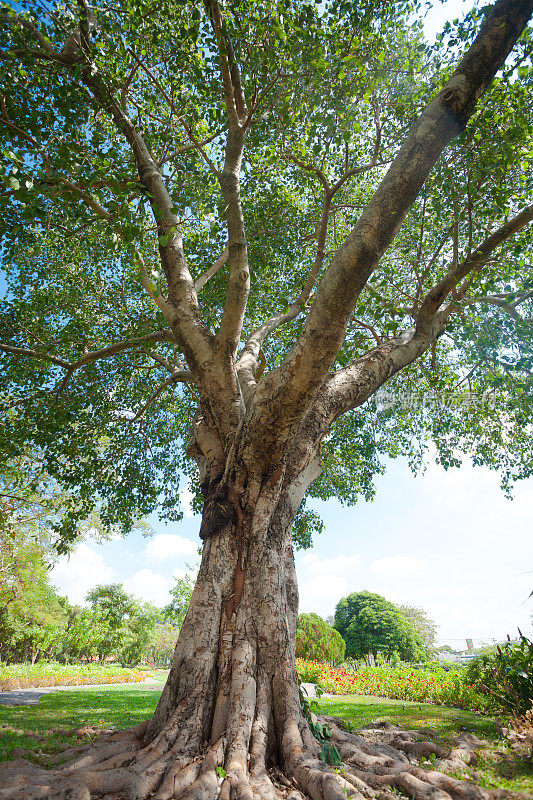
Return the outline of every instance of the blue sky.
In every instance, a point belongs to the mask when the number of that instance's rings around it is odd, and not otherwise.
[[[497,475],[484,468],[474,468],[465,462],[462,468],[447,471],[430,462],[424,475],[413,476],[404,461],[394,461],[377,481],[376,500],[344,509],[337,501],[314,502],[326,522],[325,532],[316,538],[313,549],[296,553],[301,611],[315,611],[327,617],[343,595],[363,589],[377,592],[396,602],[422,606],[439,625],[439,641],[463,649],[467,636],[478,642],[500,639],[520,626],[524,632],[531,632],[532,601],[526,599],[533,586],[533,479],[518,484],[513,501],[506,499],[500,489]],[[175,575],[183,575],[188,565],[197,562],[199,519],[188,512],[182,522],[166,526],[153,520],[154,537],[148,539],[139,534],[100,545],[87,540],[70,559],[62,558],[52,574],[55,584],[73,600],[80,603],[90,587],[100,582],[123,581],[128,591],[162,605]],[[187,491],[181,493],[186,503]]]
[[[376,499],[371,503],[362,502],[353,508],[344,508],[334,501],[314,503],[327,525],[311,550],[297,554],[301,611],[313,611],[329,616],[340,598],[350,592],[365,589],[378,592],[395,601],[424,607],[439,626],[440,641],[461,648],[467,636],[478,642],[502,638],[519,627],[530,634],[533,602],[526,599],[533,586],[533,479],[517,485],[513,502],[503,498],[497,474],[465,464],[461,470],[446,471],[431,462],[423,476],[413,477],[406,463],[400,460],[390,463],[385,475],[378,477]],[[89,588],[99,583],[122,581],[129,591],[146,600],[165,604],[174,575],[183,575],[188,565],[197,563],[199,518],[188,512],[182,522],[167,526],[150,519],[155,534],[150,539],[138,534],[102,544],[87,539],[69,559],[62,557],[51,575],[57,587],[74,602],[82,602]],[[436,4],[425,17],[425,33],[431,42],[446,20],[458,16],[469,4],[455,1]],[[187,491],[182,496],[187,505]]]

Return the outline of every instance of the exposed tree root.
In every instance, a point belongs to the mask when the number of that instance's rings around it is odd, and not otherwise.
[[[343,767],[329,768],[318,759],[316,743],[300,725],[289,725],[281,740],[280,767],[268,766],[266,756],[267,731],[263,721],[256,715],[250,751],[245,750],[242,730],[232,737],[226,735],[194,757],[187,753],[179,736],[167,750],[162,746],[163,736],[144,746],[140,737],[145,732],[143,727],[120,733],[103,733],[96,741],[64,751],[59,757],[65,761],[48,770],[23,759],[0,764],[0,800],[92,800],[99,797],[108,800],[301,800],[308,797],[312,800],[393,800],[400,793],[417,800],[502,800],[518,796],[502,790],[489,790],[448,775],[444,772],[475,762],[474,748],[481,743],[471,734],[462,735],[450,753],[431,741],[421,740],[416,731],[407,732],[390,725],[376,725],[356,734],[344,730],[336,718],[324,718],[332,732],[332,740],[343,758]]]

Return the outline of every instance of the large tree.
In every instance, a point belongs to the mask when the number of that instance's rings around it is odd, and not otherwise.
[[[387,660],[395,657],[407,661],[421,661],[425,656],[422,640],[415,629],[395,605],[380,595],[366,591],[360,591],[340,600],[336,607],[335,616],[335,627],[346,642],[346,653],[348,657],[366,660],[369,664],[371,656],[375,664],[379,654]]]
[[[503,465],[505,482],[529,474],[527,317],[532,287],[525,270],[533,208],[525,199],[531,182],[525,167],[530,147],[530,1],[504,0],[452,27],[432,51],[419,35],[410,3],[251,3],[130,0],[43,4],[30,1],[19,10],[3,9],[0,47],[2,65],[1,128],[11,142],[4,151],[2,212],[8,292],[2,310],[2,453],[15,458],[30,439],[56,481],[78,499],[57,530],[66,543],[80,520],[96,506],[103,524],[128,524],[157,505],[176,514],[180,470],[186,470],[203,498],[201,566],[168,679],[153,718],[135,731],[111,736],[51,773],[19,763],[2,771],[6,797],[113,795],[134,798],[275,798],[288,790],[322,800],[389,794],[388,785],[420,798],[483,797],[483,791],[413,766],[401,750],[384,749],[331,727],[340,752],[351,764],[341,777],[325,766],[300,705],[294,659],[298,599],[291,534],[304,546],[317,522],[311,511],[298,512],[306,492],[352,502],[359,493],[370,494],[380,452],[416,454],[416,443],[431,437],[444,464],[454,464],[461,448],[489,466]],[[498,391],[498,405],[419,407],[411,393],[448,390],[458,384],[485,396]],[[390,399],[366,403],[387,380]],[[422,752],[403,738],[400,749]]]

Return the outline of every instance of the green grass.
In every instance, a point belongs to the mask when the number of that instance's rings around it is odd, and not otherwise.
[[[91,689],[75,687],[68,691],[58,691],[44,695],[38,705],[25,707],[0,707],[0,760],[8,759],[14,747],[32,751],[37,762],[47,765],[46,754],[56,751],[63,743],[75,743],[71,730],[84,726],[107,728],[114,726],[119,729],[136,725],[152,715],[160,695],[160,689],[150,689],[143,684],[131,686],[110,685]],[[320,712],[341,717],[356,730],[379,718],[408,729],[423,729],[431,740],[448,745],[464,730],[468,730],[487,742],[480,755],[478,764],[470,770],[469,777],[484,786],[533,793],[533,766],[524,760],[515,758],[499,735],[493,718],[454,708],[358,695],[320,699]],[[161,689],[168,672],[158,670],[154,683],[159,682]],[[36,740],[34,733],[44,738]]]
[[[451,707],[368,696],[353,695],[322,698],[319,703],[322,713],[341,717],[357,729],[364,728],[367,724],[380,719],[407,729],[418,729],[431,730],[439,739],[449,745],[461,731],[466,730],[482,738],[495,738],[498,734],[494,718]]]
[[[99,728],[109,728],[114,726],[119,729],[135,726],[152,715],[160,695],[160,690],[150,690],[144,685],[130,686],[126,689],[119,685],[110,685],[96,689],[87,689],[76,687],[68,691],[56,691],[43,696],[37,706],[0,707],[0,760],[9,759],[13,748],[29,749],[36,752],[38,762],[46,763],[46,758],[41,758],[39,754],[56,752],[59,745],[74,741],[71,730],[83,726],[93,726]],[[43,736],[42,740],[33,738],[32,734]]]

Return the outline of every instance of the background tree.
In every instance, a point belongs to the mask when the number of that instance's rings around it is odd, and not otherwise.
[[[335,612],[335,627],[346,642],[346,656],[358,659],[365,659],[368,664],[372,658],[375,664],[380,654],[386,661],[397,656],[403,660],[416,662],[425,659],[426,653],[420,636],[395,605],[380,595],[365,591],[350,594],[347,598],[340,599]]]
[[[90,662],[97,659],[98,655],[103,650],[102,643],[107,634],[107,627],[101,625],[95,614],[90,609],[79,606],[71,606],[66,599],[64,604],[66,619],[65,625],[61,637],[61,646],[60,659],[69,662],[78,662],[84,660]]]
[[[0,373],[0,451],[5,460],[17,458],[29,441],[44,456],[47,473],[80,500],[61,520],[61,542],[73,541],[78,522],[96,507],[105,526],[119,522],[124,529],[161,502],[163,512],[178,517],[179,472],[186,471],[203,510],[200,535],[204,543],[199,574],[158,709],[146,727],[94,750],[84,771],[53,771],[44,781],[52,792],[203,797],[275,798],[280,792],[267,771],[273,762],[315,800],[338,800],[357,789],[323,767],[299,703],[294,658],[297,606],[291,531],[306,545],[319,520],[300,506],[306,493],[353,502],[359,494],[370,496],[382,453],[416,455],[431,438],[444,465],[457,464],[459,451],[502,471],[504,482],[530,474],[530,285],[525,268],[531,242],[530,174],[524,168],[531,137],[530,0],[503,0],[448,30],[433,51],[424,44],[409,3],[251,3],[223,6],[213,0],[152,5],[149,0],[42,5],[31,1],[21,10],[2,11],[0,125],[10,141],[3,154],[2,218],[8,291],[0,313],[1,351],[8,367]],[[401,754],[379,782],[427,798],[427,774],[415,777]],[[43,792],[43,775],[27,768],[24,797]],[[466,415],[455,390],[469,387],[461,403],[498,394],[498,403],[476,402]],[[451,396],[455,403],[405,402],[415,396]],[[368,402],[384,382],[393,399]],[[219,788],[216,766],[226,771]]]
[[[97,585],[86,596],[93,612],[93,624],[98,630],[99,634],[97,648],[99,658],[101,662],[111,655],[115,656],[123,666],[134,666],[138,664],[155,638],[155,625],[161,613],[156,607],[149,603],[142,604],[124,590],[122,584]]]
[[[438,627],[434,621],[429,618],[427,612],[420,607],[415,607],[401,604],[396,606],[400,613],[413,628],[419,636],[427,655],[429,655],[435,652],[435,644]]]
[[[163,610],[164,618],[174,626],[179,632],[189,606],[194,586],[194,578],[190,572],[181,577],[176,578],[174,585],[170,590],[171,600]]]
[[[60,649],[60,634],[64,620],[64,614],[58,597],[50,582],[48,554],[46,549],[26,528],[9,525],[0,526],[0,659],[5,662],[26,661],[33,663],[42,655],[50,654]]]
[[[179,627],[173,625],[169,623],[159,622],[155,627],[154,635],[150,644],[148,653],[149,659],[153,661],[156,666],[168,666],[171,662],[179,634]]]
[[[299,614],[296,632],[296,657],[324,662],[333,662],[338,663],[344,660],[346,645],[341,635],[318,615],[313,613]]]

